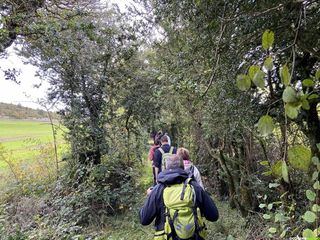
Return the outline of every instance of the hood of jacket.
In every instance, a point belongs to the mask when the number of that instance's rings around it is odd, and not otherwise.
[[[185,170],[178,168],[180,169],[171,169],[162,171],[158,176],[157,180],[158,182],[163,184],[170,185],[184,182],[188,177],[188,173],[184,171]]]

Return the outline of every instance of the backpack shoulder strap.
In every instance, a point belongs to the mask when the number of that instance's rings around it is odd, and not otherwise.
[[[180,196],[180,200],[183,200],[184,199],[185,191],[188,183],[189,184],[191,183],[189,182],[193,179],[188,177],[184,182],[181,194]]]
[[[157,149],[161,152],[162,156],[164,154],[164,150],[160,147]]]
[[[159,150],[161,154],[161,159],[162,163],[161,164],[164,170],[165,168],[166,170],[166,165],[164,156],[165,154],[164,150],[160,147]]]
[[[173,154],[174,147],[172,146],[171,145],[169,152],[171,154]]]
[[[189,170],[188,177],[188,178],[192,178],[194,175],[194,165],[191,165]]]

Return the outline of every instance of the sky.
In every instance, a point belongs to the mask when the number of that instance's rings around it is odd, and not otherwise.
[[[29,64],[24,64],[22,60],[15,53],[12,46],[7,50],[8,56],[7,58],[0,58],[0,69],[5,70],[14,68],[20,71],[20,75],[16,79],[21,83],[19,84],[9,80],[5,80],[4,74],[0,70],[0,102],[6,103],[19,104],[23,106],[37,109],[38,108],[43,109],[38,103],[41,99],[45,98],[46,94],[49,84],[34,75],[36,75],[37,68]],[[102,0],[105,2],[118,4],[121,11],[125,11],[127,4],[133,2],[130,0]],[[34,88],[34,85],[39,85],[37,84],[42,83],[41,88]]]
[[[49,85],[45,81],[40,88],[34,88],[33,85],[41,83],[41,79],[35,76],[37,68],[29,64],[28,65],[24,64],[22,60],[16,55],[12,46],[7,50],[8,54],[8,58],[0,58],[0,68],[3,70],[15,68],[16,70],[21,71],[17,79],[20,84],[18,84],[10,80],[5,80],[4,74],[0,71],[0,102],[16,104],[20,104],[23,106],[34,108],[42,108],[38,103],[40,99],[44,98],[46,94],[46,91]]]

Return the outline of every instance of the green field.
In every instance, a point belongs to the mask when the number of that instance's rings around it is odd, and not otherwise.
[[[41,147],[49,143],[53,143],[53,139],[52,130],[51,126],[49,122],[34,121],[22,120],[16,120],[0,119],[0,144],[4,147],[5,151],[11,155],[15,159],[21,161],[32,161],[34,157],[38,154]],[[59,153],[66,147],[63,141],[63,130],[57,130],[57,140],[59,147]],[[3,161],[0,161],[0,168],[5,168],[7,164]]]

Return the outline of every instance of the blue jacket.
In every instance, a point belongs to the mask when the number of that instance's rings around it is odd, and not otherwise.
[[[160,173],[158,177],[158,183],[153,189],[151,193],[145,201],[144,205],[141,209],[139,213],[141,225],[150,225],[155,218],[155,225],[156,231],[163,230],[165,221],[165,210],[163,200],[163,190],[166,185],[170,185],[184,182],[188,177],[188,173],[181,169],[169,169],[171,170],[166,170]],[[202,215],[209,221],[217,221],[219,217],[219,214],[214,202],[208,194],[199,186],[195,180],[191,180],[191,184],[194,188],[196,196],[196,205],[200,210]]]

